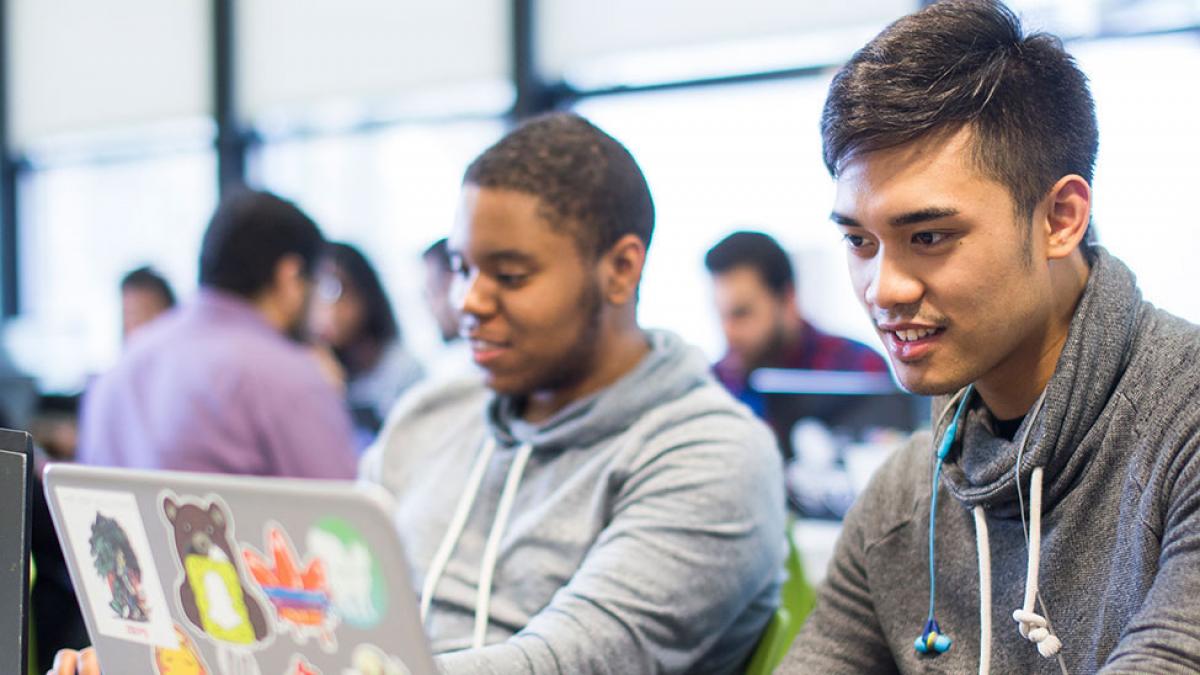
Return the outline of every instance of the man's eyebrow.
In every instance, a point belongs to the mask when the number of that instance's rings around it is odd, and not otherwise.
[[[959,214],[959,210],[954,208],[946,207],[930,207],[892,217],[889,221],[892,226],[904,226],[918,224],[949,217],[955,216]]]
[[[960,213],[958,209],[946,207],[929,207],[892,217],[888,224],[897,227],[912,225],[954,216]],[[851,217],[835,212],[830,213],[830,219],[837,225],[847,227],[861,227],[860,223]]]
[[[854,219],[834,211],[829,216],[832,221],[839,226],[854,227],[860,227],[861,225]]]
[[[508,249],[488,253],[484,259],[491,263],[513,263],[528,264],[534,262],[534,258],[527,253],[512,249]]]

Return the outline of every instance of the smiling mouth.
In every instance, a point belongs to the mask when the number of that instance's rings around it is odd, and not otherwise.
[[[902,343],[914,343],[938,334],[944,331],[945,328],[935,327],[924,328],[893,330],[884,331],[895,337],[896,340]]]

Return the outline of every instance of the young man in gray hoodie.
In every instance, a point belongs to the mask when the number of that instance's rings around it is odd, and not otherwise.
[[[1200,671],[1200,410],[1200,329],[1143,302],[1128,268],[1088,240],[1097,131],[1086,79],[1053,36],[1022,34],[1018,19],[1000,4],[986,1],[946,0],[895,23],[856,54],[832,83],[822,123],[826,164],[838,183],[833,219],[845,235],[853,284],[888,350],[899,381],[914,392],[936,395],[932,434],[922,434],[888,460],[848,516],[817,606],[785,661],[785,673],[901,672],[1164,673]]]
[[[558,113],[528,122],[483,153],[466,171],[459,217],[449,238],[464,336],[485,376],[417,391],[394,410],[379,442],[363,460],[362,475],[392,491],[398,500],[397,526],[411,559],[427,631],[445,673],[737,673],[752,651],[777,602],[785,520],[779,453],[769,431],[709,377],[705,356],[670,333],[640,329],[636,319],[637,293],[655,216],[649,190],[633,157],[617,141],[578,116]]]

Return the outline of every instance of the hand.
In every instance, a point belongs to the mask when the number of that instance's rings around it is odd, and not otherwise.
[[[89,647],[79,652],[72,650],[60,650],[56,655],[52,669],[46,675],[101,675],[100,667],[94,648]]]

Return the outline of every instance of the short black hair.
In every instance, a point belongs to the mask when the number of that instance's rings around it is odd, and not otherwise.
[[[448,239],[443,237],[432,244],[423,252],[422,257],[424,261],[435,263],[442,272],[449,273],[453,271],[448,246]]]
[[[1024,34],[1018,16],[997,0],[942,0],[896,21],[858,51],[832,80],[821,123],[825,165],[835,178],[846,161],[859,154],[899,146],[938,132],[969,126],[974,133],[974,160],[983,173],[1010,189],[1018,214],[1027,218],[1059,178],[1075,173],[1091,183],[1099,140],[1094,105],[1086,78],[1057,37],[1043,33]]]
[[[302,273],[310,278],[325,241],[316,223],[293,203],[266,192],[238,189],[220,202],[203,236],[200,264],[199,282],[202,286],[216,288],[250,299],[271,286],[278,262],[286,256],[295,255],[302,260]]]
[[[360,296],[363,302],[365,314],[363,329],[364,334],[381,345],[385,345],[394,340],[400,339],[400,330],[391,304],[377,273],[363,253],[359,249],[348,243],[335,242],[327,245],[324,254],[343,275],[347,281]]]
[[[176,303],[176,297],[168,281],[151,266],[143,266],[126,273],[119,284],[122,292],[135,289],[149,291],[158,294],[162,299],[166,307],[173,307]]]
[[[705,256],[705,265],[711,274],[716,275],[744,266],[753,268],[759,275],[766,287],[777,296],[795,288],[794,270],[788,255],[775,239],[761,232],[745,231],[737,231],[727,236],[711,248]]]
[[[473,161],[465,172],[464,183],[482,188],[513,190],[536,196],[541,202],[543,215],[552,226],[566,228],[574,235],[583,254],[595,257],[606,251],[622,237],[629,234],[637,235],[648,248],[654,228],[655,211],[649,188],[642,172],[632,155],[621,143],[580,116],[570,113],[550,113],[530,120],[508,134]]]

